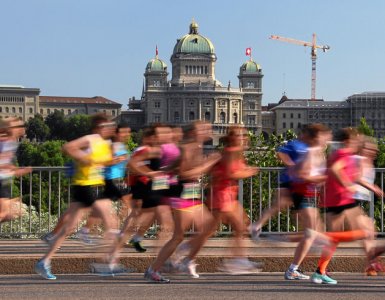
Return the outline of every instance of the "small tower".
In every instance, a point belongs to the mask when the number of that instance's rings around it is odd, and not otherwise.
[[[155,58],[151,59],[147,64],[144,75],[145,77],[145,85],[144,89],[146,92],[149,88],[156,87],[163,87],[167,86],[167,75],[168,75],[166,63],[158,57],[158,49],[156,46],[156,53]]]

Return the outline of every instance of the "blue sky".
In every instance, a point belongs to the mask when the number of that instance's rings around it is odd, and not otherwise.
[[[217,55],[216,76],[224,85],[230,80],[234,86],[238,86],[237,75],[241,64],[247,60],[245,49],[251,46],[253,58],[262,66],[264,75],[263,84],[263,103],[279,101],[284,90],[289,98],[310,98],[311,59],[308,48],[267,39],[272,34],[310,41],[313,32],[317,33],[319,44],[328,44],[332,49],[326,53],[319,52],[317,63],[317,98],[328,100],[342,100],[352,94],[367,91],[385,91],[385,1],[381,0],[280,0],[209,1],[205,0],[184,1],[178,0],[160,1],[144,0],[140,1],[118,0],[0,0],[1,13],[0,24],[0,84],[9,84],[40,88],[41,95],[62,96],[103,96],[126,105],[129,97],[141,95],[144,69],[148,61],[155,56],[155,45],[159,47],[159,57],[165,61],[171,71],[170,57],[176,40],[188,32],[188,27],[193,17],[199,25],[199,32],[213,41]]]

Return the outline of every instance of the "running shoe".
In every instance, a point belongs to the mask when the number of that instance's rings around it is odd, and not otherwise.
[[[49,265],[46,266],[44,263],[45,262],[41,260],[37,262],[35,266],[35,272],[40,275],[44,278],[50,280],[54,280],[57,278],[51,272],[51,266]]]
[[[185,273],[196,279],[199,278],[199,274],[196,271],[196,267],[197,265],[194,260],[184,259],[184,260],[176,265],[176,269],[177,268],[179,272]]]
[[[85,230],[80,229],[76,234],[77,238],[85,244],[87,245],[91,245],[95,244],[95,243],[91,237],[91,235],[87,232],[83,231]]]
[[[136,251],[142,253],[146,252],[148,250],[142,246],[140,242],[141,241],[138,241],[130,240],[129,243],[130,246],[135,248]]]
[[[367,276],[376,276],[380,273],[384,273],[385,271],[385,266],[381,263],[377,261],[375,261],[371,263],[370,264],[366,269],[365,272]]]
[[[170,280],[161,275],[160,273],[151,269],[151,267],[147,269],[144,275],[144,277],[148,282],[157,283],[170,283]]]
[[[234,275],[253,274],[257,273],[261,271],[261,264],[252,262],[247,259],[246,259],[240,258],[242,259],[230,259],[224,260],[224,261],[221,267],[219,267],[219,270],[226,273]]]
[[[262,228],[261,227],[254,224],[253,223],[250,227],[250,231],[251,239],[254,241],[258,241],[260,239],[260,235],[262,231]]]
[[[327,275],[325,274],[321,274],[317,272],[315,272],[311,277],[311,282],[318,284],[330,284],[334,285],[338,282]]]
[[[291,270],[289,269],[285,272],[284,277],[287,280],[306,280],[310,279],[310,276],[304,274],[301,270],[297,269],[298,270]]]
[[[93,263],[90,265],[91,271],[91,273],[93,273],[100,276],[114,276],[126,274],[133,272],[133,270],[129,268],[127,268],[121,264],[117,264],[99,263]]]
[[[55,235],[53,233],[49,232],[40,237],[40,239],[49,245],[53,242]]]

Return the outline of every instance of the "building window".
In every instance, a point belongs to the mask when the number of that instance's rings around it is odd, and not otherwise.
[[[294,127],[293,122],[290,123],[290,128],[293,129]]]
[[[204,118],[206,122],[207,121],[210,121],[211,118],[210,113],[211,112],[206,111],[205,114]]]
[[[189,120],[191,121],[195,120],[195,113],[194,112],[190,112],[189,115]]]
[[[6,110],[6,113],[9,113],[9,108],[7,106],[5,110]]]
[[[196,66],[193,66],[193,74],[196,74]]]
[[[286,118],[286,113],[283,113],[283,118]]]
[[[234,123],[238,123],[238,117],[237,113],[234,113],[233,116],[233,121]]]
[[[19,107],[19,113],[22,113],[22,109],[23,108]]]
[[[201,74],[204,74],[204,70],[202,65],[200,68],[201,70]]]
[[[42,116],[44,112],[43,109],[40,109],[40,113]]]
[[[12,107],[12,113],[16,113],[16,108],[14,107]]]
[[[33,114],[33,108],[29,108],[29,113],[32,114]]]
[[[247,82],[247,87],[250,88],[254,88],[255,86],[254,82]]]
[[[209,67],[205,66],[205,74],[208,74],[208,68]]]
[[[254,115],[252,115],[250,116],[249,114],[248,119],[248,124],[256,124],[256,120]]]
[[[50,114],[51,113],[50,109],[47,109],[47,114]]]
[[[112,116],[115,116],[115,110],[112,110]]]
[[[249,103],[249,109],[251,110],[255,110],[255,103]]]
[[[153,84],[155,87],[159,87],[160,85],[160,81],[158,80],[154,80]]]
[[[300,122],[299,121],[297,128],[301,128],[301,126],[302,126]]]
[[[286,129],[286,122],[283,122],[282,125],[283,128]]]
[[[2,107],[0,107],[0,114],[2,111]]]
[[[161,114],[153,114],[153,122],[161,122]]]
[[[174,120],[175,122],[179,122],[180,120],[179,112],[175,111],[174,114]]]
[[[185,66],[185,74],[188,74],[188,66]]]
[[[220,115],[220,123],[224,124],[225,122],[226,124],[226,116],[225,112],[221,112]]]
[[[298,116],[299,120],[301,118],[301,114],[299,112]]]
[[[292,112],[290,115],[291,120],[294,116],[294,114]]]
[[[67,114],[70,115],[71,113],[71,109],[68,109]]]
[[[192,66],[189,66],[189,74],[192,74]]]
[[[157,101],[155,102],[154,103],[154,107],[156,108],[160,108],[160,103],[161,102]]]

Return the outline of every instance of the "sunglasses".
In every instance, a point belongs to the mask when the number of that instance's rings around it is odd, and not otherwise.
[[[109,122],[107,123],[102,123],[97,126],[103,128],[108,127],[114,127],[117,125],[113,122]]]

